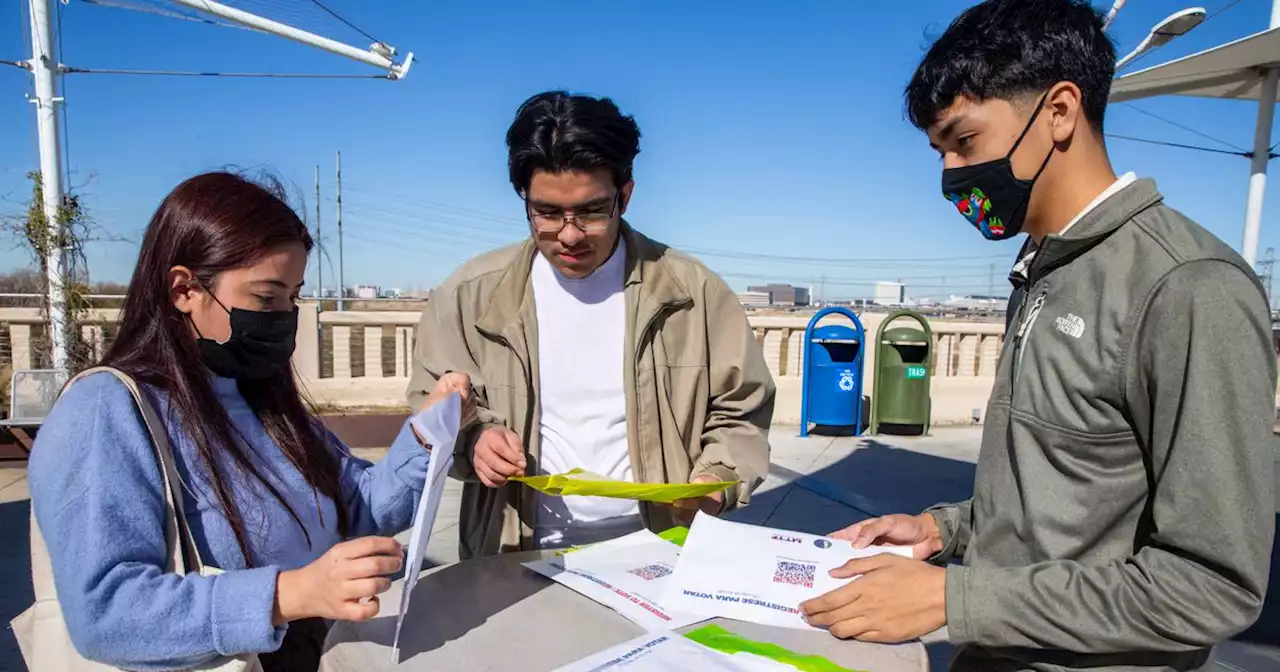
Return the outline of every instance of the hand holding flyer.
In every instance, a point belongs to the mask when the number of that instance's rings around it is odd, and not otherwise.
[[[424,554],[432,531],[443,493],[446,479],[453,462],[453,447],[460,428],[462,412],[462,400],[459,394],[453,393],[441,401],[412,417],[410,422],[420,437],[432,446],[427,475],[416,513],[407,552],[404,584],[392,648],[393,660],[398,661],[398,641],[413,589],[420,573]]]
[[[830,577],[829,572],[852,559],[889,552],[910,558],[910,547],[872,547],[855,551],[850,543],[821,536],[729,522],[699,513],[690,531],[675,572],[666,584],[663,604],[669,608],[710,617],[724,617],[776,626],[809,629],[798,610],[801,603],[835,589],[848,581]]]

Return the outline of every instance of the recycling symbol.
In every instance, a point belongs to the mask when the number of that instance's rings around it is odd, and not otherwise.
[[[852,371],[845,371],[841,373],[838,383],[840,389],[846,392],[852,391],[854,387],[854,377]]]

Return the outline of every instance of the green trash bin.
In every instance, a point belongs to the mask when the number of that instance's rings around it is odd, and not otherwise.
[[[870,430],[872,434],[880,433],[882,426],[889,425],[903,433],[927,434],[931,420],[930,386],[931,381],[932,333],[926,319],[912,311],[900,311],[892,314],[881,323],[876,339],[875,377],[873,384]],[[897,318],[910,318],[917,321],[921,328],[901,327],[888,328]]]

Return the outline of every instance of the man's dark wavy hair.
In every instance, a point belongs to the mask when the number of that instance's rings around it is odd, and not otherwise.
[[[550,172],[608,170],[618,188],[632,180],[632,163],[639,152],[640,129],[632,117],[623,115],[612,99],[573,95],[563,91],[552,91],[534,95],[521,105],[506,137],[509,153],[509,178],[517,192],[525,194],[536,169]]]
[[[1014,101],[1036,96],[1059,82],[1072,82],[1081,89],[1083,113],[1095,132],[1101,134],[1110,87],[1115,71],[1116,47],[1103,31],[1103,16],[1086,0],[988,0],[963,11],[931,46],[904,91],[907,118],[918,128],[927,129],[962,95],[980,101],[998,99]]]

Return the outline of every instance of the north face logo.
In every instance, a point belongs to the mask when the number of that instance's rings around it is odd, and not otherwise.
[[[1085,323],[1083,319],[1073,314],[1067,314],[1069,315],[1057,317],[1055,321],[1055,327],[1062,333],[1077,339],[1079,339],[1083,336],[1085,328]]]

